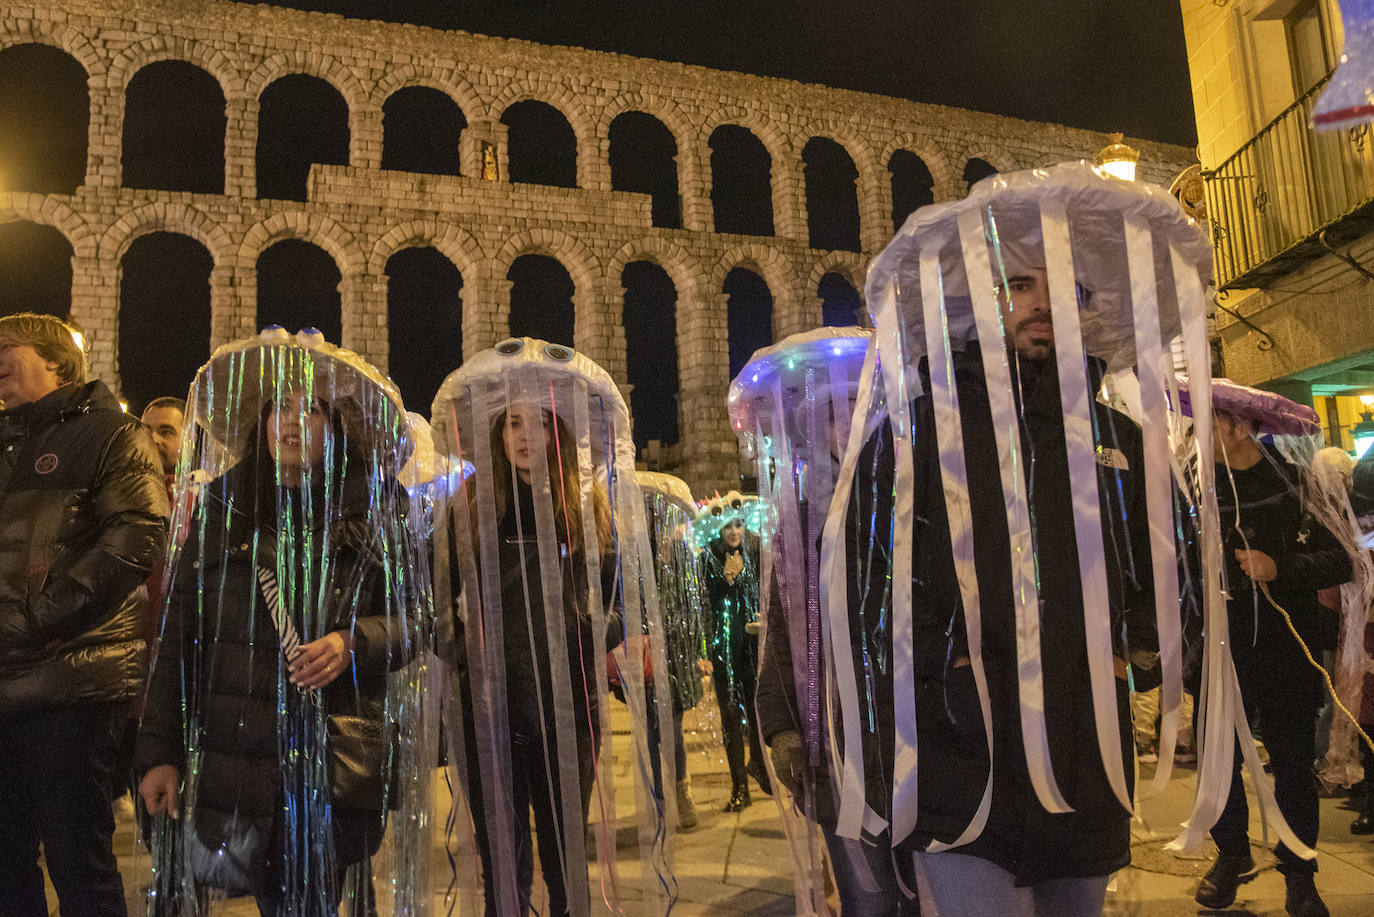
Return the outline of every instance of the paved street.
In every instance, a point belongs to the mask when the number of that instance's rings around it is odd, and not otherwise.
[[[714,710],[707,701],[686,717],[689,763],[701,815],[699,827],[678,837],[676,878],[679,896],[674,917],[725,917],[729,915],[780,916],[794,914],[790,857],[775,803],[756,792],[753,805],[738,815],[721,813],[730,785],[718,744],[709,740]],[[1194,769],[1178,769],[1164,794],[1142,806],[1144,817],[1134,827],[1134,865],[1117,876],[1107,904],[1106,914],[1163,917],[1204,913],[1191,900],[1198,878],[1205,871],[1212,852],[1199,859],[1179,859],[1161,849],[1188,812]],[[1374,839],[1351,837],[1347,828],[1354,816],[1346,799],[1323,799],[1318,886],[1335,916],[1352,917],[1374,913]],[[1260,871],[1242,887],[1235,907],[1226,913],[1238,915],[1283,915],[1283,879],[1272,869],[1273,855],[1255,848]],[[620,768],[615,775],[621,817],[617,823],[618,869],[622,882],[638,875],[638,853],[629,801],[633,798],[627,770]],[[142,913],[133,890],[146,877],[148,857],[138,852],[130,817],[120,817],[117,838],[126,884],[131,890],[130,914]],[[447,855],[437,846],[431,862],[440,915],[449,911],[441,896],[451,874]],[[232,917],[251,917],[257,913],[250,900],[221,903],[216,912]],[[614,742],[625,742],[623,706],[613,705]],[[633,896],[624,894],[621,907],[628,916],[639,913]],[[612,912],[599,902],[593,913],[603,916]],[[1251,837],[1260,837],[1257,819]],[[443,780],[435,781],[442,796]]]

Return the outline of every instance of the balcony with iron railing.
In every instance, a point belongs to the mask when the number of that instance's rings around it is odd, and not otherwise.
[[[1216,281],[1220,290],[1263,287],[1323,253],[1339,254],[1335,248],[1374,228],[1374,140],[1367,125],[1330,132],[1315,132],[1311,126],[1311,111],[1330,78],[1329,73],[1217,168],[1204,174],[1208,211],[1213,233]]]

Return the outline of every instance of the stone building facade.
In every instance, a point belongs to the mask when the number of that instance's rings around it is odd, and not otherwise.
[[[29,221],[56,227],[73,247],[72,315],[91,332],[93,371],[118,387],[119,274],[122,256],[137,238],[151,232],[181,233],[201,243],[211,256],[211,345],[256,332],[257,257],[280,239],[304,239],[328,251],[342,275],[342,343],[387,368],[387,262],[391,254],[409,247],[434,247],[463,275],[463,350],[470,354],[509,336],[509,265],[522,254],[556,257],[575,283],[575,346],[625,382],[622,271],[633,261],[660,264],[676,288],[682,473],[697,491],[730,485],[739,465],[724,405],[729,371],[724,277],[741,265],[763,277],[773,297],[773,339],[821,324],[818,281],[837,272],[862,291],[866,262],[892,235],[890,157],[901,149],[919,156],[931,174],[936,202],[964,195],[963,168],[975,156],[1002,171],[1091,156],[1108,141],[1100,133],[773,79],[604,53],[213,0],[55,0],[0,7],[0,50],[35,42],[65,51],[86,71],[90,107],[85,179],[72,195],[0,191],[0,222]],[[213,77],[225,97],[224,186],[221,195],[135,189],[121,186],[122,127],[129,81],[144,67],[163,60],[186,61]],[[306,202],[258,199],[255,172],[260,97],[274,81],[296,73],[322,78],[341,94],[348,106],[349,164],[312,166]],[[457,102],[467,122],[460,139],[460,177],[383,170],[383,105],[392,94],[412,85],[435,88]],[[710,136],[725,123],[748,128],[770,154],[774,235],[750,236],[714,232]],[[681,229],[655,228],[648,195],[611,190],[610,125],[619,114],[647,112],[668,128],[675,141]],[[802,149],[815,136],[840,143],[856,167],[861,252],[809,248]],[[531,98],[555,107],[576,135],[576,189],[509,183],[507,130],[500,117],[509,106]],[[1142,152],[1141,177],[1165,184],[1192,161],[1192,152],[1178,147],[1131,140]],[[489,152],[501,181],[483,180]]]

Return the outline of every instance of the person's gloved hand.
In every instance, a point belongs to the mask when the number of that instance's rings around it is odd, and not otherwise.
[[[769,743],[770,756],[777,779],[800,801],[803,797],[805,766],[805,757],[799,732],[795,730],[786,730],[775,735]]]

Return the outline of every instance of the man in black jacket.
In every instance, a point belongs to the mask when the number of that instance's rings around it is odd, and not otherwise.
[[[125,915],[122,884],[112,847],[116,742],[133,698],[142,690],[146,669],[143,617],[147,612],[143,583],[165,548],[168,505],[157,455],[139,420],[122,412],[110,390],[100,381],[85,382],[84,357],[68,325],[53,317],[26,313],[0,318],[0,622],[0,786],[0,912],[11,917],[39,917],[48,913],[38,856],[40,844],[63,914]]]
[[[1273,771],[1276,801],[1285,820],[1301,842],[1313,848],[1317,842],[1319,805],[1314,770],[1316,717],[1322,701],[1322,680],[1305,653],[1303,644],[1320,654],[1318,589],[1349,581],[1353,563],[1334,536],[1312,518],[1301,502],[1297,470],[1276,453],[1260,445],[1249,422],[1218,410],[1212,427],[1216,462],[1216,488],[1224,546],[1230,649],[1248,718],[1257,718]],[[1240,877],[1253,868],[1248,835],[1248,811],[1237,749],[1230,793],[1224,811],[1211,832],[1218,846],[1218,858],[1196,891],[1196,900],[1207,908],[1224,909],[1233,903]],[[1328,913],[1314,886],[1315,860],[1303,860],[1281,843],[1277,850],[1279,872],[1286,876],[1288,913],[1302,917],[1319,917]]]

